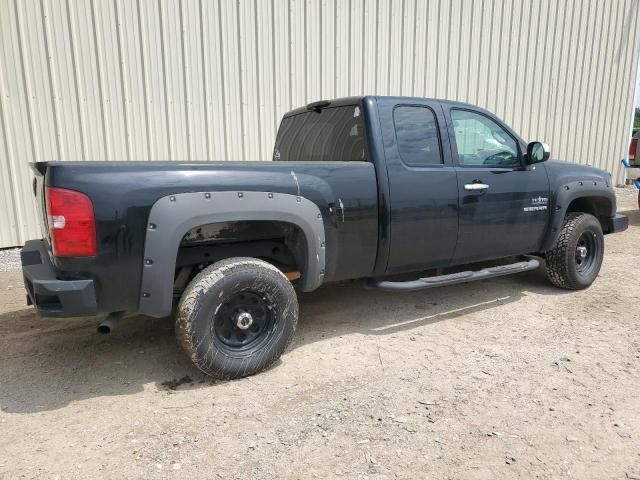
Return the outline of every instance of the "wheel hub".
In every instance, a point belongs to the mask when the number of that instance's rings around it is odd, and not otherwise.
[[[580,276],[589,276],[598,265],[598,258],[601,253],[601,246],[598,244],[596,236],[592,231],[585,231],[580,236],[577,243],[575,251],[575,264],[577,272]]]
[[[239,329],[244,330],[248,330],[252,325],[254,320],[251,314],[247,312],[242,312],[237,315],[235,319],[236,325]]]
[[[276,321],[271,302],[263,295],[253,291],[245,290],[232,295],[221,304],[213,315],[212,332],[221,347],[230,352],[235,352],[257,348],[269,336]]]
[[[587,247],[585,246],[578,246],[577,249],[577,255],[581,258],[583,259],[587,257],[588,253]]]

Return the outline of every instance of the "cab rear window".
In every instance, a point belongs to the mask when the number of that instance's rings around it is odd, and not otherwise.
[[[286,117],[282,120],[278,133],[273,154],[273,160],[278,161],[368,161],[364,131],[364,125],[360,107],[356,105],[350,105],[313,110],[299,114]]]

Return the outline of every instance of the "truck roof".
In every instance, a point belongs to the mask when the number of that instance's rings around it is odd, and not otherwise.
[[[286,117],[303,113],[316,108],[321,108],[329,106],[345,106],[358,104],[368,99],[374,99],[377,101],[394,101],[392,102],[416,100],[417,101],[435,101],[450,105],[454,105],[462,107],[468,107],[482,111],[486,110],[478,106],[463,102],[453,100],[436,98],[404,96],[388,96],[366,95],[359,96],[341,97],[336,99],[315,101],[303,106],[291,110],[285,113],[283,117]]]

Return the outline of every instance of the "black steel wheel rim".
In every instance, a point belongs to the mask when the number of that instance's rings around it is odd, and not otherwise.
[[[580,275],[586,277],[590,276],[596,266],[598,257],[600,254],[600,246],[596,236],[593,232],[587,231],[582,233],[577,242],[575,253],[576,272]]]
[[[241,291],[224,300],[215,313],[213,320],[213,335],[219,347],[232,353],[253,351],[262,345],[272,333],[275,322],[275,312],[272,302],[264,295],[251,291]]]

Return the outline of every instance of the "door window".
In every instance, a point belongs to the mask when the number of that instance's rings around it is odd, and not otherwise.
[[[430,108],[415,106],[399,106],[394,111],[394,123],[399,153],[404,163],[411,166],[425,166],[442,164],[442,158],[435,115]]]
[[[466,110],[452,109],[451,113],[454,129],[455,139],[458,155],[459,164],[464,166],[487,167],[503,167],[507,168],[520,166],[520,156],[517,142],[506,130],[493,120],[481,114]]]

